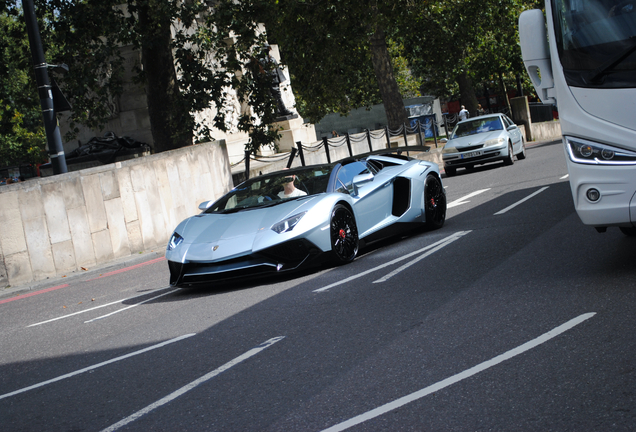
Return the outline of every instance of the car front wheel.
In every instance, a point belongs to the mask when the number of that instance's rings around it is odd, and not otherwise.
[[[526,159],[526,154],[525,143],[522,137],[521,142],[521,148],[522,148],[521,152],[517,154],[517,159],[520,160]]]
[[[358,253],[359,243],[357,228],[354,216],[348,208],[342,204],[338,204],[333,208],[331,216],[331,242],[332,250],[336,258],[339,263],[347,263],[353,261]]]
[[[514,155],[512,146],[509,142],[508,145],[508,155],[504,162],[505,165],[513,165],[514,163]]]
[[[444,225],[447,206],[445,192],[439,179],[433,175],[429,175],[426,179],[424,189],[424,201],[425,223],[426,228],[430,230],[439,229]]]

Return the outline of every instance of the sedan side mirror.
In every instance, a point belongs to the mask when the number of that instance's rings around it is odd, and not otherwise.
[[[442,138],[441,137],[440,142],[445,144],[446,142],[447,144],[448,140],[447,138]]]

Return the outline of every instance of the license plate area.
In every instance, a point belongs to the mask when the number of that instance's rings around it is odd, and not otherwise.
[[[466,159],[475,157],[480,156],[483,154],[483,151],[475,151],[471,152],[463,153],[461,156],[462,159]]]

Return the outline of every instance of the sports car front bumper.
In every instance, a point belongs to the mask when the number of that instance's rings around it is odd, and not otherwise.
[[[305,239],[295,239],[258,252],[231,259],[211,262],[187,262],[183,263],[168,261],[170,273],[170,286],[186,287],[239,278],[248,278],[260,275],[275,274],[284,271],[298,269],[323,253],[314,244]]]

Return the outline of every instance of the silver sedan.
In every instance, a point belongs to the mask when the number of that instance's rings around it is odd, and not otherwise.
[[[458,123],[455,127],[449,139],[445,143],[442,152],[444,167],[447,176],[454,176],[458,168],[472,169],[476,165],[499,161],[503,161],[507,165],[513,165],[515,156],[520,160],[526,157],[524,140],[521,131],[510,118],[503,114],[497,113],[467,119]]]

